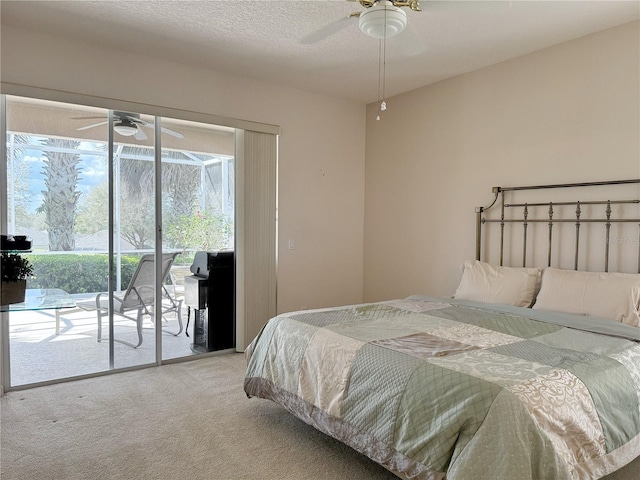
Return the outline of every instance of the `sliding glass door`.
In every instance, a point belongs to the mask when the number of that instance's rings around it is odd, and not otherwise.
[[[192,292],[209,279],[202,276],[196,279],[192,278],[191,266],[197,252],[224,252],[233,256],[234,240],[235,190],[234,129],[162,117],[160,133],[161,137],[162,225],[164,249],[177,254],[165,283],[165,297],[181,304],[182,320],[181,325],[174,324],[172,315],[163,316],[162,359],[172,359],[214,350],[211,345],[200,345],[201,337],[196,338],[196,329],[204,328],[203,321],[208,325],[209,315],[216,314],[207,308],[199,309],[192,299],[185,296],[186,290]],[[219,307],[215,322],[226,331],[234,328],[235,316],[222,314]],[[227,300],[234,302],[233,293]]]
[[[203,350],[194,348],[193,325],[194,310],[184,301],[185,281],[196,251],[232,250],[234,242],[234,130],[204,124],[128,112],[6,96],[6,142],[0,198],[4,204],[2,234],[29,236],[32,248],[19,254],[32,262],[35,275],[27,281],[28,292],[41,299],[39,305],[3,307],[3,363],[5,387],[13,387],[151,364],[195,354]],[[75,308],[64,302],[44,303],[58,295],[71,300]]]

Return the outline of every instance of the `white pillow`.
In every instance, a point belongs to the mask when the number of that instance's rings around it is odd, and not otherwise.
[[[486,303],[507,304],[522,307],[529,307],[535,298],[537,281],[540,275],[541,268],[525,268],[493,266],[487,263],[475,260],[463,262],[463,276],[453,298],[476,301]]]
[[[635,326],[640,326],[639,308],[640,304],[640,274],[582,272],[547,268],[543,270],[541,288],[533,308],[562,312],[608,319]]]

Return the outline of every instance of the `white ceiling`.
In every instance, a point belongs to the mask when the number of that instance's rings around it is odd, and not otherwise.
[[[369,103],[378,99],[378,41],[359,32],[356,18],[342,20],[351,13],[364,10],[359,3],[345,0],[246,0],[166,1],[162,0],[40,1],[21,1],[1,0],[0,9],[2,24],[35,29],[93,44],[103,45],[183,63],[193,64],[304,90]],[[544,1],[507,0],[503,1],[443,1],[421,0],[422,13],[407,9],[408,27],[405,32],[388,40],[386,50],[386,93],[388,97],[470,71],[640,18],[640,0],[615,1],[548,0]],[[304,43],[305,38],[341,21],[345,27],[326,39],[310,44]]]

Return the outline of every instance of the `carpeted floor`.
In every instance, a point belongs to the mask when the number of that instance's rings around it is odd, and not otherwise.
[[[246,398],[241,387],[245,364],[242,354],[231,354],[149,369],[10,393],[0,400],[1,424],[0,477],[4,480],[23,479],[54,480],[104,479],[221,480],[330,480],[347,479],[398,480],[395,476],[351,449],[311,428],[269,401]],[[638,480],[640,476],[639,459],[606,480]]]
[[[359,454],[309,427],[269,401],[247,398],[242,389],[245,362],[242,354],[231,354],[183,363],[22,391],[10,392],[0,401],[2,420],[0,476],[3,480],[24,479],[55,480],[102,479],[160,479],[164,480],[235,479],[343,479],[347,478],[392,479],[396,477]]]

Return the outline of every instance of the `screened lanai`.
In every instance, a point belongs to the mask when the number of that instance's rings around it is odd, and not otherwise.
[[[163,288],[167,294],[179,299],[183,296],[183,279],[196,251],[232,249],[234,244],[235,178],[234,129],[204,123],[32,99],[6,96],[6,162],[2,166],[4,214],[7,234],[28,235],[32,240],[32,250],[22,254],[33,263],[34,273],[28,280],[27,289],[61,289],[78,301],[94,301],[98,293],[108,291],[109,272],[107,261],[111,244],[114,267],[114,291],[125,291],[142,256],[156,251],[156,239],[161,238],[161,251],[177,254]],[[106,342],[97,343],[96,313],[79,309],[45,310],[9,314],[9,327],[12,385],[20,385],[107,370]],[[186,328],[179,328],[175,311],[162,316],[162,331],[181,334],[162,334],[163,359],[194,355]],[[150,316],[144,323],[144,342],[136,349],[116,344],[116,368],[153,362],[155,353],[153,336],[154,324]],[[121,339],[136,335],[135,324],[115,318],[115,332]],[[131,116],[130,131],[114,128]],[[189,312],[182,302],[181,310],[185,320]],[[114,130],[109,133],[110,117]]]

